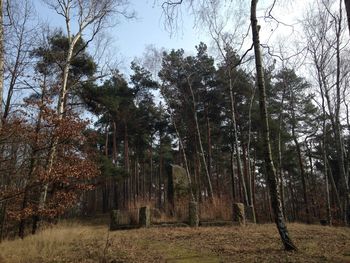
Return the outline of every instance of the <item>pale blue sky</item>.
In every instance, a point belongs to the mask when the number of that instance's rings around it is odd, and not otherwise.
[[[120,18],[117,25],[107,30],[108,35],[112,37],[113,41],[113,45],[112,49],[117,53],[118,59],[124,60],[122,67],[128,67],[131,61],[136,57],[141,57],[147,45],[153,45],[158,48],[173,49],[182,48],[190,52],[194,50],[196,45],[201,41],[207,42],[208,40],[205,35],[200,33],[199,30],[193,28],[193,21],[192,16],[184,15],[182,21],[176,34],[172,36],[164,27],[164,20],[162,16],[162,10],[160,6],[154,4],[154,0],[130,0],[130,10],[136,11],[136,19],[130,19]],[[63,19],[53,11],[48,8],[42,0],[33,0],[40,19],[48,23],[52,27],[64,27]]]
[[[108,34],[112,40],[109,49],[109,54],[113,54],[113,59],[118,60],[118,66],[122,72],[127,73],[131,61],[136,57],[141,57],[147,45],[153,45],[157,48],[173,49],[181,48],[190,53],[195,51],[195,45],[202,41],[209,45],[211,41],[210,37],[205,34],[206,28],[194,29],[194,24],[193,17],[184,8],[183,13],[176,35],[171,36],[169,32],[164,29],[164,22],[163,13],[158,0],[130,0],[130,11],[135,11],[137,17],[133,19],[120,18],[117,25],[107,30]],[[275,7],[274,12],[275,17],[289,23],[295,23],[301,17],[305,6],[313,0],[296,0],[287,5],[283,5],[284,10]],[[263,18],[259,20],[263,25],[262,36],[262,42],[270,43],[283,36],[287,37],[289,44],[291,40],[292,28],[279,25],[278,29],[274,24],[264,24]],[[46,4],[41,0],[33,0],[40,19],[49,23],[51,27],[64,26],[62,17],[58,15],[52,10],[48,9]],[[261,1],[259,10],[261,15],[267,10],[272,0]],[[248,36],[244,49],[250,47],[250,36]],[[247,19],[249,23],[249,15],[244,15]],[[249,12],[249,7],[243,9]],[[186,8],[186,4],[181,7]],[[229,32],[233,29],[228,28]],[[242,31],[246,32],[245,27]]]

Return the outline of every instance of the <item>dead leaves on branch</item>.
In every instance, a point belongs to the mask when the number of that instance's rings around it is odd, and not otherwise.
[[[1,151],[0,158],[0,200],[5,199],[7,203],[6,216],[8,220],[15,221],[32,217],[36,213],[45,218],[52,218],[62,214],[77,203],[83,191],[90,190],[94,187],[90,180],[99,175],[99,170],[96,162],[95,150],[89,138],[90,134],[86,132],[89,122],[82,119],[72,110],[65,112],[64,116],[59,116],[49,100],[44,103],[32,100],[27,102],[28,111],[18,111],[16,115],[7,120],[0,132],[0,147]],[[48,185],[48,196],[47,203],[43,209],[38,207],[41,190],[44,185]],[[48,157],[53,141],[59,138],[52,168],[48,169]],[[27,199],[25,207],[23,204],[25,195]]]

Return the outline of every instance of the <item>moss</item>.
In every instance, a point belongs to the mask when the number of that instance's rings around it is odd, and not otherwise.
[[[208,253],[204,254],[192,249],[191,250],[183,246],[171,243],[166,243],[158,241],[151,240],[141,240],[137,243],[144,249],[155,251],[165,262],[188,263],[197,263],[195,262],[202,263],[211,263],[222,262],[219,257]]]

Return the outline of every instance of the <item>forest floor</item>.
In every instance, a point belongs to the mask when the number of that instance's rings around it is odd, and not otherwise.
[[[106,224],[95,224],[72,222],[65,222],[44,230],[35,236],[29,236],[22,240],[3,241],[0,245],[0,263],[11,262],[35,263],[46,262],[104,262],[112,263],[131,262],[186,262],[190,263],[197,262],[205,263],[220,262],[350,262],[350,228],[297,224],[288,224],[290,233],[299,250],[298,252],[285,252],[282,248],[276,228],[273,224],[221,227],[177,228],[156,228],[128,230],[109,232]]]

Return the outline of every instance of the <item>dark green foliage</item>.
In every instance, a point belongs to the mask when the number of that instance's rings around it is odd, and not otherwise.
[[[128,176],[128,174],[123,168],[119,167],[116,166],[112,161],[112,160],[103,155],[100,155],[99,158],[99,165],[102,177],[113,177],[120,181]]]

